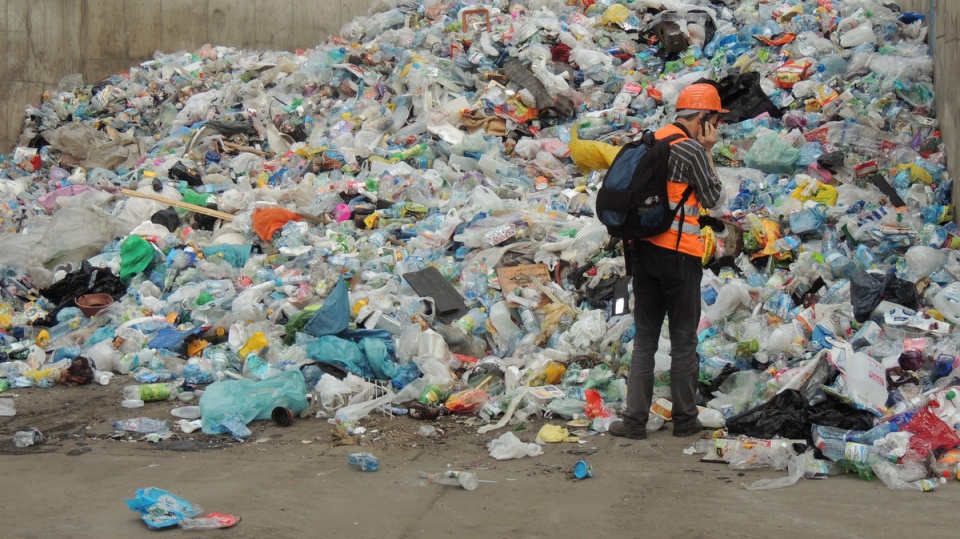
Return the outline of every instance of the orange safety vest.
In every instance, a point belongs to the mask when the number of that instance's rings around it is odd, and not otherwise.
[[[687,199],[682,209],[678,212],[673,224],[670,229],[663,233],[645,240],[670,250],[677,250],[698,258],[702,258],[704,249],[700,236],[699,216],[700,211],[695,189]],[[668,177],[667,186],[667,193],[671,208],[675,208],[680,202],[689,184],[675,181]],[[683,140],[689,138],[684,130],[674,124],[670,124],[661,128],[655,132],[655,138],[659,140],[679,133],[682,137],[670,142],[671,146]]]

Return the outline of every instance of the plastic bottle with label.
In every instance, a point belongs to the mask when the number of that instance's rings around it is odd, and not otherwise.
[[[479,482],[476,475],[470,472],[459,471],[455,470],[449,470],[444,472],[430,474],[426,472],[420,472],[420,476],[427,479],[428,483],[433,484],[439,484],[455,486],[459,486],[469,491],[475,490],[478,486]]]
[[[481,334],[485,332],[486,328],[487,315],[485,308],[472,308],[467,314],[453,322],[452,325],[460,329],[465,334]]]
[[[123,391],[124,400],[134,401],[139,400],[145,402],[155,401],[172,400],[177,397],[179,384],[171,382],[172,383],[162,383],[131,385],[126,386]]]

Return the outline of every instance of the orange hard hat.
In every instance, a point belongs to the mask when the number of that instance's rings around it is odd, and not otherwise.
[[[730,112],[722,108],[720,98],[718,92],[715,87],[709,84],[701,83],[688,86],[681,91],[678,97],[676,105],[676,110],[692,109],[693,110],[712,111],[722,113]]]

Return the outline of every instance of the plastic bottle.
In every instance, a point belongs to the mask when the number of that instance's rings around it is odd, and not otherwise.
[[[238,518],[230,515],[224,515],[217,513],[213,513],[199,518],[190,518],[184,519],[177,523],[177,526],[186,530],[204,530],[228,528],[236,524]]]
[[[832,227],[827,227],[823,234],[823,255],[827,266],[835,278],[848,277],[856,270],[856,266],[853,261],[842,252],[835,231]]]
[[[169,430],[167,422],[159,420],[143,417],[134,418],[116,421],[112,424],[115,429],[138,433],[145,433],[164,432]]]
[[[540,325],[533,310],[528,307],[524,306],[520,308],[520,316],[524,331],[528,334],[538,334],[541,330]]]
[[[252,433],[246,425],[244,417],[238,413],[232,412],[224,415],[219,424],[220,432],[228,433],[236,439],[242,440],[252,435]]]
[[[25,431],[19,431],[15,433],[13,439],[14,444],[18,449],[40,444],[43,438],[42,433],[38,430],[34,428],[31,428]]]
[[[379,458],[368,452],[357,452],[348,455],[347,460],[349,464],[356,467],[365,472],[374,472],[379,470],[380,465]]]
[[[84,325],[84,317],[76,316],[62,321],[56,325],[46,330],[41,331],[37,339],[38,344],[45,346],[50,343],[62,338],[77,330]]]
[[[517,334],[521,333],[521,330],[512,320],[509,308],[505,302],[501,301],[496,303],[491,307],[489,321],[495,331],[507,342],[511,341]]]
[[[847,70],[847,62],[841,55],[831,54],[823,57],[817,67],[821,80],[825,81],[834,77],[844,75]]]
[[[465,334],[482,334],[485,330],[487,317],[485,308],[471,308],[467,314],[453,322],[452,325],[460,329]]]
[[[877,461],[872,467],[874,472],[889,489],[906,489],[919,490],[925,492],[930,492],[936,490],[937,486],[946,482],[946,478],[924,478],[925,470],[919,466],[915,468],[911,467],[900,466],[886,461]]]
[[[426,472],[420,472],[420,476],[427,479],[429,484],[439,484],[456,486],[460,486],[466,490],[471,491],[476,489],[479,485],[479,481],[476,475],[470,472],[451,470],[443,472],[430,474]]]
[[[179,384],[171,382],[169,383],[160,383],[133,385],[126,386],[123,391],[124,400],[140,400],[146,402],[154,401],[173,400],[177,396]]]
[[[960,469],[960,449],[951,449],[942,454],[933,464],[931,467],[935,477],[942,477],[946,479],[955,478],[960,479],[958,476],[958,469]]]

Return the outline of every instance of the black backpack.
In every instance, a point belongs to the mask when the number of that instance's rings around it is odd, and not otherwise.
[[[693,189],[690,185],[685,190],[679,205],[671,210],[667,190],[668,161],[671,142],[683,136],[678,133],[656,141],[653,132],[646,131],[640,139],[626,144],[618,153],[604,177],[596,198],[596,216],[605,225],[610,236],[624,240],[636,240],[649,238],[669,230],[677,214],[688,199]]]

